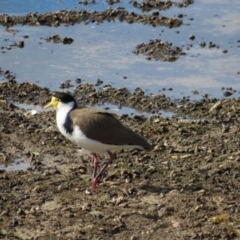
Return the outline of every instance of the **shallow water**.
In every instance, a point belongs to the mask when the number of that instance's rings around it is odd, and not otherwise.
[[[78,3],[81,1],[71,0],[43,0],[39,1],[35,0],[25,0],[24,3],[20,1],[10,0],[2,0],[1,3],[1,8],[0,12],[1,14],[6,13],[14,15],[23,15],[28,13],[29,12],[37,12],[39,13],[52,12],[64,9],[69,10],[74,10],[83,8],[89,10],[98,10],[98,11],[106,9],[109,5],[104,1],[97,1],[96,4],[90,3],[91,2],[90,0],[88,5],[83,5]],[[123,6],[127,4],[123,2],[115,6]]]
[[[183,19],[184,24],[179,28],[168,29],[164,27],[153,27],[140,24],[115,23],[93,24],[75,24],[74,26],[46,27],[13,26],[14,33],[7,32],[0,26],[0,45],[6,47],[18,41],[25,40],[25,47],[21,49],[14,47],[10,50],[1,50],[0,67],[4,70],[8,69],[16,74],[18,82],[31,81],[43,86],[56,90],[63,81],[70,79],[74,85],[74,79],[78,77],[90,83],[95,83],[99,77],[106,84],[110,83],[115,87],[126,87],[132,90],[138,86],[150,93],[157,93],[164,88],[173,88],[173,91],[164,91],[165,95],[180,99],[184,95],[190,96],[192,100],[200,98],[202,94],[206,93],[213,97],[223,97],[221,87],[231,87],[238,90],[240,83],[239,66],[240,58],[239,49],[239,34],[240,27],[238,15],[240,10],[240,1],[211,1],[201,0],[185,8],[178,8],[174,7],[169,10],[160,13],[165,16],[173,16],[181,13],[187,15]],[[13,2],[3,1],[1,11],[8,14],[23,15],[30,11],[37,12],[55,11],[59,9],[90,9],[103,10],[109,7],[107,3],[102,1],[85,6],[74,1],[44,1],[38,2],[29,0],[20,6]],[[132,53],[137,44],[159,38],[165,41],[171,41],[175,45],[182,47],[187,54],[173,63],[156,61],[147,61],[143,55],[136,55]],[[73,45],[65,45],[46,42],[44,38],[58,33],[61,37],[70,37],[74,39]],[[200,48],[199,43],[206,40],[207,46],[210,41],[217,44],[221,48]],[[131,11],[138,11],[124,0],[120,5]],[[188,39],[192,33],[197,38],[193,41]],[[201,95],[192,95],[193,90],[198,90]],[[189,50],[185,50],[189,44],[194,44]],[[222,50],[228,50],[228,54],[223,54]],[[28,35],[29,39],[24,39],[23,35]],[[239,96],[238,92],[232,96]],[[119,6],[114,4],[112,8]]]
[[[155,115],[154,114],[153,114],[136,110],[132,108],[123,106],[120,107],[116,105],[108,103],[103,103],[105,104],[97,105],[89,105],[86,107],[91,107],[105,110],[114,114],[120,115],[123,114],[127,114],[130,116],[136,115],[149,117],[150,116]],[[23,109],[30,113],[32,111],[34,111],[34,113],[38,113],[44,111],[55,111],[51,109],[43,109],[41,106],[28,104],[15,102],[13,104],[18,107]],[[164,111],[162,110],[155,114],[160,114],[159,115],[165,118],[169,118],[173,116],[174,114],[175,113],[168,111]]]
[[[4,170],[8,171],[19,170],[26,170],[30,165],[30,163],[25,160],[16,160],[10,164],[6,165],[4,165],[0,164],[0,170],[4,169]]]

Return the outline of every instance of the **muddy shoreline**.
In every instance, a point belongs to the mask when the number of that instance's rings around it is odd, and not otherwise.
[[[116,159],[108,168],[105,175],[101,179],[96,192],[92,195],[85,193],[91,184],[93,167],[91,156],[75,146],[60,134],[56,125],[54,111],[30,111],[18,106],[30,106],[33,110],[40,109],[50,100],[51,92],[48,88],[41,87],[31,82],[18,83],[17,77],[9,70],[0,68],[0,153],[0,235],[0,239],[108,239],[129,239],[133,240],[158,239],[240,239],[240,153],[239,149],[240,143],[240,98],[232,98],[231,95],[236,91],[231,88],[223,89],[224,98],[218,99],[205,95],[195,102],[184,96],[180,99],[172,99],[166,96],[162,90],[159,94],[149,94],[139,87],[132,91],[126,88],[116,88],[100,79],[95,84],[81,83],[81,76],[75,80],[75,89],[70,91],[79,104],[95,107],[113,104],[120,111],[119,120],[146,138],[153,146],[153,150],[149,152],[134,150],[121,150],[116,152]],[[168,1],[162,2],[150,0],[142,3],[131,1],[132,6],[146,13],[142,14],[129,12],[122,8],[108,9],[102,12],[79,10],[69,11],[65,10],[41,14],[29,13],[25,16],[0,15],[0,24],[4,26],[5,30],[15,34],[11,27],[17,24],[36,26],[53,26],[96,23],[112,22],[116,21],[174,28],[180,27],[186,18],[184,14],[166,18],[163,11],[173,6],[183,8],[194,2],[190,0],[179,3]],[[144,54],[147,60],[156,60],[173,62],[185,55],[185,51],[192,47],[196,42],[179,47],[174,46],[157,38],[146,43],[136,43],[134,54]],[[63,38],[56,34],[43,39],[49,42],[71,44],[76,40],[68,37]],[[15,47],[24,48],[24,40],[29,35],[24,35],[22,40],[7,46],[1,46],[2,54]],[[199,47],[220,48],[216,43],[200,40]],[[61,90],[68,91],[72,83],[69,79],[60,85]],[[121,111],[124,106],[133,109],[133,113],[127,114]],[[104,163],[106,156],[100,156],[100,165]],[[14,172],[6,167],[16,164]],[[185,37],[194,42],[195,35]],[[111,6],[115,1],[108,1]],[[111,112],[111,107],[104,107]],[[79,4],[87,4],[84,0]],[[169,113],[167,118],[163,112]]]
[[[159,14],[146,15],[138,14],[133,12],[129,12],[123,9],[108,9],[102,12],[89,12],[85,10],[73,11],[75,10],[70,11],[64,10],[53,13],[39,14],[30,13],[25,16],[18,16],[0,15],[0,24],[6,27],[10,27],[16,24],[30,25],[37,26],[53,26],[57,27],[61,24],[65,24],[70,25],[82,23],[82,22],[86,24],[91,23],[103,23],[104,21],[113,22],[118,19],[121,22],[134,23],[150,24],[148,25],[156,26],[179,27],[182,23],[181,19],[177,18],[170,18],[159,16]]]
[[[81,102],[88,104],[107,102],[133,107],[147,112],[155,106],[155,113],[149,117],[138,115],[119,115],[120,120],[137,132],[145,136],[154,145],[154,150],[150,152],[132,150],[116,152],[117,159],[107,170],[107,174],[102,178],[95,194],[88,196],[85,192],[91,182],[92,166],[91,156],[82,151],[61,136],[56,127],[54,111],[40,112],[34,115],[28,115],[24,109],[19,109],[13,102],[21,102],[43,106],[50,98],[50,91],[31,83],[23,83],[19,84],[15,81],[8,81],[0,84],[1,154],[1,164],[9,164],[14,161],[22,161],[29,162],[29,169],[13,171],[0,170],[0,183],[1,189],[0,204],[1,238],[10,239],[161,239],[201,239],[233,239],[239,235],[239,164],[240,160],[239,143],[240,136],[239,127],[239,99],[218,99],[204,98],[196,102],[174,102],[163,95],[158,96],[148,95],[138,89],[132,93],[125,89],[117,89],[107,86],[96,89],[94,85],[80,83],[72,94]],[[174,115],[170,118],[164,118],[156,112],[161,109],[172,111]],[[223,220],[212,222],[211,217],[222,216]],[[106,156],[101,156],[102,165]]]

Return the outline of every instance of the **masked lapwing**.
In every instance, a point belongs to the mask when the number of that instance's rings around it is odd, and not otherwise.
[[[69,94],[62,92],[55,92],[52,96],[51,101],[43,108],[46,109],[52,107],[56,110],[56,120],[59,131],[68,139],[75,144],[84,149],[89,151],[93,156],[94,171],[91,191],[94,192],[99,178],[107,167],[114,159],[114,155],[111,151],[124,148],[136,148],[140,149],[151,150],[151,145],[141,136],[122,124],[114,115],[105,111],[84,107],[81,108],[77,106],[76,100]],[[103,154],[107,152],[110,157],[101,170],[97,173],[98,162],[99,162],[97,154]]]

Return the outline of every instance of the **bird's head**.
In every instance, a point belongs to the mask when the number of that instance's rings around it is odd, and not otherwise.
[[[66,93],[62,92],[57,92],[53,93],[51,100],[45,107],[44,105],[44,109],[50,108],[52,107],[57,111],[64,108],[70,108],[72,109],[76,107],[77,105],[75,99],[70,95]]]

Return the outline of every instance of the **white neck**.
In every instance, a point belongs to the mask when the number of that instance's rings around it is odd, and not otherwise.
[[[57,125],[61,133],[64,135],[66,134],[65,130],[63,126],[64,123],[68,113],[72,110],[75,104],[75,102],[71,102],[67,104],[60,102],[59,101],[57,108],[56,119]]]

